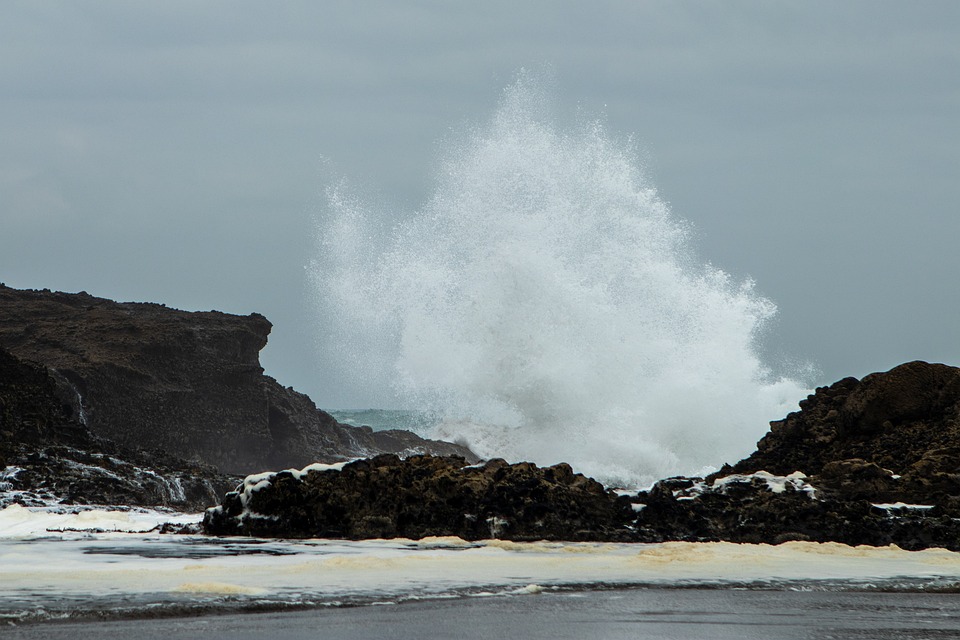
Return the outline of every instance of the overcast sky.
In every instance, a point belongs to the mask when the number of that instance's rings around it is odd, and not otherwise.
[[[453,130],[487,120],[519,67],[550,69],[559,114],[603,113],[614,136],[633,136],[654,183],[675,214],[693,223],[699,255],[738,277],[749,276],[780,309],[765,348],[818,365],[817,385],[922,358],[960,366],[960,3],[859,1],[585,2],[500,1],[146,2],[5,0],[0,6],[0,280],[10,286],[78,291],[123,300],[160,302],[183,309],[263,313],[276,325],[262,359],[268,373],[330,408],[357,403],[330,379],[312,346],[318,334],[303,269],[315,252],[313,219],[323,205],[322,190],[331,177],[347,176],[387,212],[412,211],[429,196],[442,140]]]

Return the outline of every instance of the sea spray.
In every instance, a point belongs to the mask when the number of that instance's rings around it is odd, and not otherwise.
[[[674,216],[644,175],[630,145],[614,141],[599,122],[560,131],[544,113],[544,94],[523,76],[505,91],[500,107],[487,127],[474,131],[442,161],[434,194],[420,210],[388,226],[341,185],[328,188],[328,210],[319,223],[320,256],[311,269],[324,314],[325,359],[371,391],[377,402],[396,402],[430,412],[437,420],[429,435],[464,442],[480,455],[548,464],[565,461],[608,484],[634,485],[673,474],[698,472],[747,455],[772,419],[781,418],[806,393],[798,382],[774,377],[758,356],[757,335],[775,312],[775,305],[755,292],[752,280],[738,282],[713,265],[699,263],[689,244],[689,226]]]

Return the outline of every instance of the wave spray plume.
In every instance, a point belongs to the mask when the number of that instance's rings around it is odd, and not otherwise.
[[[688,242],[688,231],[647,182],[628,145],[617,144],[597,122],[560,132],[543,113],[544,96],[534,84],[523,77],[507,89],[489,126],[474,133],[443,162],[434,195],[423,208],[389,230],[377,227],[378,218],[338,188],[329,189],[329,213],[320,223],[321,257],[312,267],[323,308],[336,310],[324,323],[333,347],[326,357],[374,388],[389,388],[399,401],[437,416],[429,435],[464,442],[480,455],[549,464],[565,461],[608,484],[635,485],[676,473],[695,473],[747,455],[772,419],[782,417],[806,391],[792,379],[775,379],[758,357],[757,332],[775,312],[775,305],[755,292],[751,281],[737,282],[720,269],[698,262]]]

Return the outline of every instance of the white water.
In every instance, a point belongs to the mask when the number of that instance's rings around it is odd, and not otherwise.
[[[480,455],[549,464],[567,460],[580,471],[612,484],[635,485],[672,474],[697,472],[745,457],[772,420],[782,418],[806,394],[801,384],[774,376],[758,357],[758,334],[775,312],[775,305],[755,292],[752,281],[740,282],[696,257],[689,244],[688,225],[671,213],[642,171],[629,145],[613,140],[599,123],[588,123],[570,131],[558,130],[546,115],[544,94],[523,76],[507,90],[492,121],[446,155],[433,197],[418,211],[406,217],[371,211],[341,186],[330,188],[328,213],[320,222],[320,256],[311,269],[324,313],[325,366],[337,368],[380,400],[434,412],[439,423],[430,436],[464,441]]]
[[[197,521],[201,515],[172,514],[140,510],[123,512],[91,508],[23,508],[17,505],[0,510],[0,629],[10,622],[96,616],[147,616],[165,610],[180,614],[235,610],[241,607],[323,606],[341,604],[385,604],[424,598],[496,595],[525,596],[551,590],[640,585],[848,590],[873,587],[911,591],[954,587],[960,578],[960,554],[937,549],[909,553],[897,548],[850,547],[832,543],[789,542],[778,546],[723,543],[678,543],[650,544],[467,542],[457,538],[370,541],[225,539],[184,535],[162,535],[148,530],[162,520]]]

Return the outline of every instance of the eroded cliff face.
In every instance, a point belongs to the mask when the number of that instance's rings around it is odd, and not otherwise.
[[[306,397],[263,374],[258,352],[265,346],[272,325],[261,315],[240,316],[218,312],[186,312],[151,303],[120,303],[82,293],[18,290],[0,285],[0,346],[18,357],[47,367],[57,382],[57,395],[91,431],[132,449],[166,452],[182,458],[213,464],[225,473],[248,473],[385,453],[423,453],[473,455],[458,445],[425,440],[409,432],[377,433],[340,424]]]
[[[195,464],[167,455],[149,454],[123,448],[104,438],[94,435],[78,418],[71,407],[61,402],[57,392],[57,383],[44,366],[22,360],[0,347],[0,509],[14,503],[29,507],[94,504],[163,507],[193,511],[216,504],[221,496],[236,485],[237,478],[220,473],[208,466]]]

